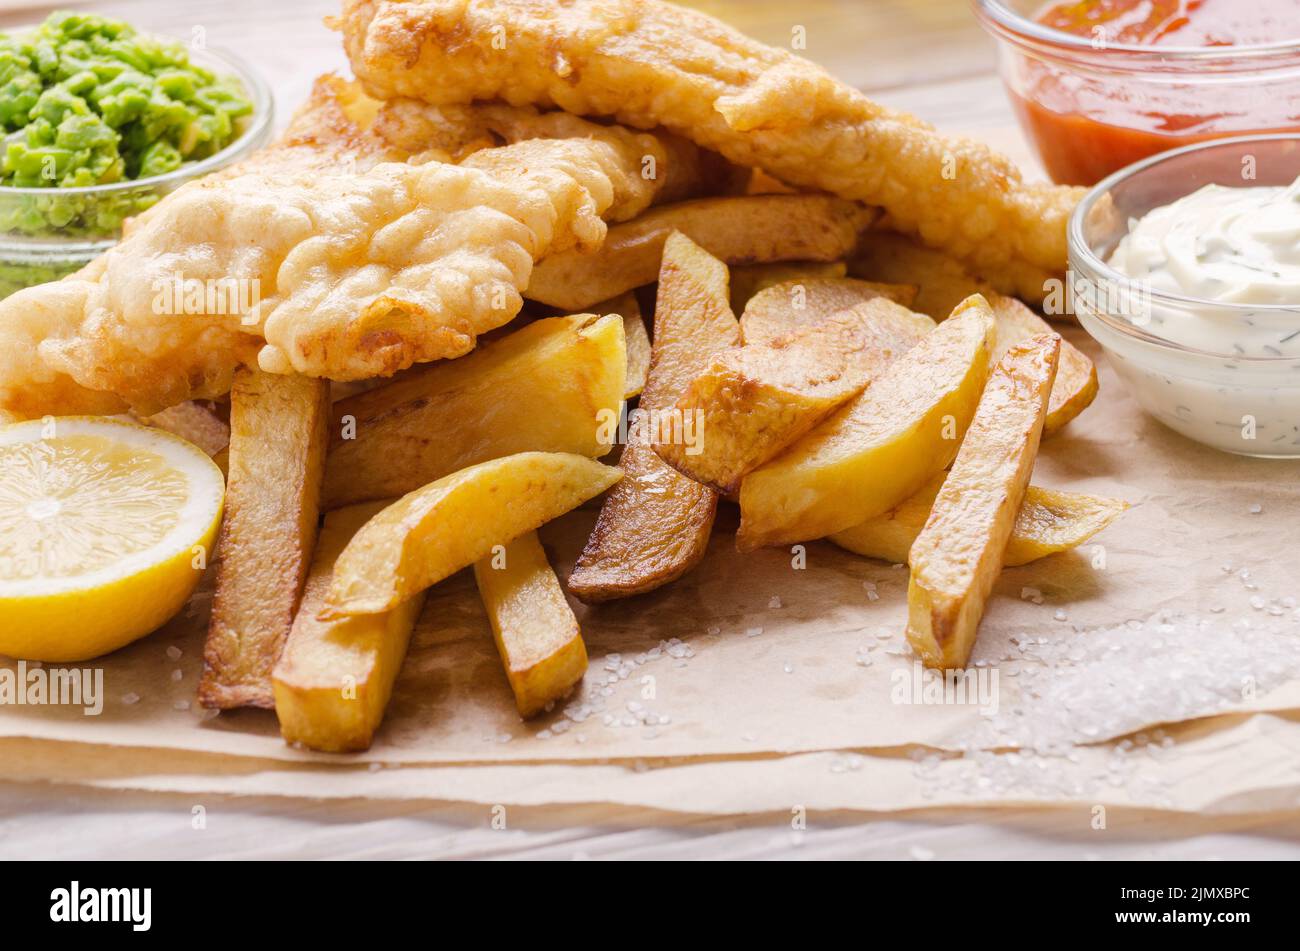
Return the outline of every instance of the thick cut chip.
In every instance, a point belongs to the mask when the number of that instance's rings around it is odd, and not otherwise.
[[[588,660],[579,625],[535,532],[529,532],[512,541],[499,553],[478,561],[474,567],[478,588],[489,617],[495,639],[520,715],[527,718],[543,711],[550,704],[564,697],[584,676]]]
[[[993,317],[984,299],[975,296],[959,307],[956,313],[895,362],[870,387],[780,456],[743,478],[740,495],[742,520],[736,543],[741,550],[819,538],[850,527],[887,511],[914,493],[953,460],[987,379],[994,329]]]
[[[982,293],[988,300],[997,320],[997,343],[994,356],[996,361],[1012,345],[1036,334],[1053,332],[1051,326],[1020,300],[993,293],[991,287],[976,278],[958,261],[940,252],[924,247],[905,237],[881,231],[870,231],[864,237],[851,264],[853,274],[875,280],[906,282],[917,285],[920,289],[914,308],[940,320],[961,301],[973,294]],[[1057,373],[1044,430],[1045,435],[1058,431],[1092,403],[1098,391],[1098,380],[1095,365],[1084,353],[1063,339]]]
[[[654,208],[637,219],[610,228],[604,243],[596,253],[564,252],[547,257],[534,268],[525,297],[566,310],[581,310],[655,280],[668,234],[678,230],[728,265],[797,260],[835,261],[844,257],[855,245],[858,233],[877,217],[875,210],[823,195],[778,195],[702,199]]]
[[[629,441],[618,464],[626,475],[606,499],[593,533],[568,580],[569,589],[584,602],[596,602],[650,591],[680,577],[703,559],[716,511],[717,494],[667,466],[649,445],[655,437],[686,440],[694,432],[671,410],[689,382],[702,371],[714,353],[739,343],[739,324],[730,310],[726,267],[681,233],[673,233],[666,242],[659,280],[651,364],[639,408],[630,418]]]
[[[716,513],[717,493],[670,468],[648,445],[633,443],[626,446],[618,464],[624,477],[608,495],[590,539],[568,579],[568,589],[585,603],[595,603],[648,592],[676,580],[699,563],[705,552]]]
[[[829,317],[883,299],[898,306],[892,309],[896,320],[927,333],[934,325],[934,321],[925,315],[908,310],[916,289],[909,285],[881,284],[847,278],[787,281],[764,289],[751,298],[740,319],[743,340],[747,344],[774,340],[802,327],[819,324]]]
[[[365,500],[397,497],[467,466],[523,451],[570,452],[599,458],[611,449],[609,421],[617,419],[625,388],[626,364],[623,323],[617,316],[578,315],[537,320],[459,360],[423,367],[398,381],[335,402],[334,425],[322,504],[328,509]]]
[[[1049,435],[1059,430],[1085,410],[1095,400],[1099,386],[1096,368],[1091,359],[1062,338],[1057,372],[1050,396],[1044,427],[1044,435]],[[997,344],[993,359],[1000,359],[1012,346],[1040,334],[1054,332],[1049,324],[1018,299],[997,295],[989,299],[997,320]]]
[[[659,410],[673,406],[689,383],[718,351],[739,343],[739,325],[729,305],[728,270],[724,264],[685,235],[675,232],[667,241],[658,275],[659,285],[656,302],[651,363],[640,403],[642,409]]]
[[[300,376],[281,376],[243,369],[236,374],[231,402],[231,435],[227,499],[219,550],[216,584],[198,694],[202,706],[223,709],[244,706],[273,707],[271,675],[293,623],[316,539],[319,503],[328,439],[329,383]]]
[[[779,454],[866,387],[891,362],[922,339],[933,323],[883,299],[875,299],[765,343],[753,343],[721,352],[691,384],[676,405],[683,419],[692,418],[697,439],[658,441],[655,448],[662,458],[679,471],[730,496],[738,489],[742,477]]]
[[[634,293],[629,292],[591,308],[594,313],[606,315],[615,314],[622,318],[626,351],[626,376],[624,399],[630,399],[640,394],[645,384],[650,363],[651,343],[642,315],[641,308]]]
[[[820,262],[796,261],[734,266],[730,267],[730,283],[731,305],[734,313],[741,314],[752,297],[769,287],[788,282],[801,282],[830,278],[844,278],[848,268],[844,261]]]
[[[172,433],[198,446],[210,456],[215,457],[228,447],[230,439],[230,424],[213,403],[188,401],[169,408],[151,416],[140,417],[140,422]]]
[[[992,301],[992,288],[974,276],[962,262],[940,251],[926,247],[903,235],[880,229],[872,229],[864,233],[849,263],[849,273],[861,279],[909,284],[919,289],[911,308],[942,321],[964,300],[977,292]]]
[[[1005,566],[1023,565],[1055,553],[1079,547],[1114,521],[1129,505],[1121,500],[1042,488],[1029,485],[1003,556]],[[886,514],[830,536],[831,541],[854,553],[894,563],[906,563],[912,546],[924,526],[946,477],[945,473],[935,477],[919,492]]]
[[[607,489],[621,478],[620,471],[576,454],[527,452],[493,460],[461,470],[407,495],[380,512],[357,533],[337,561],[322,618],[387,612],[421,591],[489,554],[494,545],[503,545],[570,510]]]
[[[910,553],[908,640],[927,666],[947,669],[965,667],[973,647],[986,601],[996,580],[1024,498],[1037,453],[1059,353],[1058,335],[1039,335],[1010,348],[993,371],[958,456],[935,501],[927,522]]]
[[[275,708],[285,742],[324,752],[347,752],[368,749],[381,722],[409,644],[410,636],[425,601],[425,592],[420,592],[388,612],[323,621],[316,616],[323,606],[337,559],[356,532],[385,506],[382,501],[344,508],[326,514],[297,617],[273,674]]]

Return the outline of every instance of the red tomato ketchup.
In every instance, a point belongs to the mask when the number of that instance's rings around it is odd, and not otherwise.
[[[1300,131],[1300,0],[1077,0],[1046,5],[1033,18],[1036,23],[1087,40],[1054,54],[1049,43],[1037,43],[1027,55],[1003,29],[1003,70],[1012,104],[1050,176],[1060,184],[1090,185],[1118,169],[1153,154],[1206,139],[1263,132]]]

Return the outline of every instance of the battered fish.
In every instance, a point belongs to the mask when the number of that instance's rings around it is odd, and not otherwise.
[[[758,167],[788,183],[883,207],[894,227],[964,260],[1001,291],[1041,300],[1044,280],[1063,274],[1066,263],[1066,221],[1081,192],[1077,189],[1025,184],[1012,162],[971,140],[943,137],[915,117],[883,108],[806,60],[756,42],[707,15],[655,0],[345,0],[339,25],[353,69],[371,94],[382,98],[411,97],[439,105],[494,99],[563,109],[581,115],[611,116],[623,124],[641,128],[665,127],[741,165]]]
[[[19,292],[0,302],[0,411],[15,417],[73,413],[154,412],[183,401],[223,395],[240,364],[345,381],[389,375],[414,363],[459,356],[473,348],[477,335],[508,322],[519,311],[534,261],[549,252],[600,246],[608,219],[623,220],[641,212],[665,189],[681,187],[696,150],[686,142],[507,107],[439,114],[441,147],[421,149],[421,163],[394,162],[409,155],[411,141],[397,142],[394,122],[380,127],[377,106],[338,80],[325,82],[278,146],[227,172],[184,186],[141,216],[118,245],[72,277]],[[562,123],[568,139],[531,138],[559,130]],[[488,136],[525,139],[498,148]],[[648,159],[664,174],[645,175]],[[470,151],[459,165],[449,160]]]

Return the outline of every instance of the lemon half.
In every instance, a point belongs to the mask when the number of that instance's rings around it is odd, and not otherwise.
[[[0,426],[0,653],[23,659],[55,662],[78,661],[105,654],[155,630],[181,609],[201,577],[221,520],[225,484],[220,470],[200,448],[166,432],[110,417],[58,417]]]

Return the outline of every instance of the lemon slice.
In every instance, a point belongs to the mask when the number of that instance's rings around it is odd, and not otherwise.
[[[0,426],[0,653],[23,659],[59,662],[83,660],[112,651],[158,628],[184,605],[202,576],[221,517],[225,486],[220,470],[201,449],[167,432],[112,418],[62,417]]]

